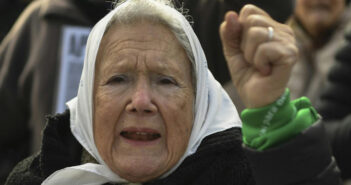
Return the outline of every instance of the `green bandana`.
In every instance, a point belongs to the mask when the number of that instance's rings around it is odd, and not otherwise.
[[[242,111],[241,116],[243,124],[242,131],[244,144],[260,151],[273,147],[281,143],[283,143],[297,135],[317,121],[319,118],[318,114],[311,104],[308,98],[304,97],[291,101],[290,100],[290,93],[288,89],[286,89],[285,93],[277,100],[273,103],[262,108],[246,109]]]

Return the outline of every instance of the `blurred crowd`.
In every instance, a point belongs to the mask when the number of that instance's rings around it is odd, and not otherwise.
[[[1,22],[0,38],[1,42],[0,47],[0,184],[4,183],[11,169],[20,161],[29,155],[38,152],[41,144],[42,130],[45,126],[45,115],[64,112],[67,107],[65,103],[76,95],[83,64],[86,42],[90,31],[93,25],[111,10],[112,3],[104,0],[35,0],[31,2],[27,0],[5,0],[0,2]],[[230,75],[223,54],[218,29],[226,11],[231,10],[239,11],[244,4],[254,4],[265,10],[277,21],[288,24],[294,30],[300,55],[297,63],[294,67],[288,84],[292,99],[302,96],[308,97],[323,119],[332,150],[345,184],[351,177],[351,40],[351,4],[345,0],[292,0],[282,2],[281,0],[244,0],[241,4],[236,1],[204,0],[182,0],[175,3],[189,10],[194,29],[204,49],[208,62],[208,66],[216,78],[227,91],[239,111],[245,108],[230,80]]]

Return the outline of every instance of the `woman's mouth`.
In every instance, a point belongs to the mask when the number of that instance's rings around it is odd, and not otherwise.
[[[120,134],[122,137],[130,141],[139,142],[149,142],[154,141],[160,138],[161,138],[161,134],[156,130],[147,128],[124,128]]]
[[[123,137],[129,140],[131,140],[145,142],[153,141],[159,139],[161,136],[162,135],[155,131],[134,131],[130,130],[128,131],[123,131],[119,134]]]

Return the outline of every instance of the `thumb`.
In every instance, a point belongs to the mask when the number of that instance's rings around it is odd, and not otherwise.
[[[230,11],[226,13],[224,20],[221,25],[220,28],[220,35],[222,43],[224,54],[227,57],[232,57],[239,54],[243,54],[240,48],[241,36],[242,27],[239,21],[237,13],[233,11]]]

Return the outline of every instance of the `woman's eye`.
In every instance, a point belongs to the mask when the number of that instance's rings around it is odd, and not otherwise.
[[[127,78],[125,75],[114,75],[116,76],[112,76],[107,82],[107,84],[111,84],[111,83],[115,84],[114,83],[118,84],[127,82],[128,79]]]
[[[162,77],[161,79],[160,77],[159,83],[163,85],[177,85],[177,82],[173,79],[169,77]]]

